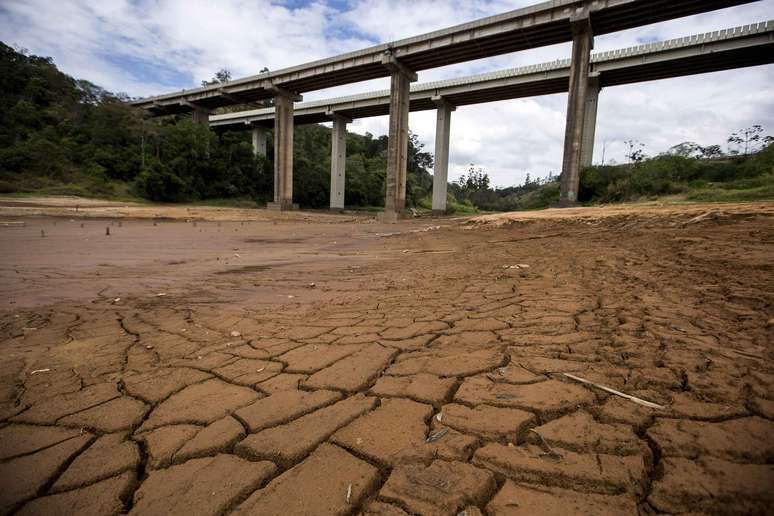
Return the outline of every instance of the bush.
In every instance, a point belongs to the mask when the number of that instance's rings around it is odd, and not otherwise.
[[[653,198],[683,193],[707,188],[716,183],[726,189],[746,189],[763,186],[769,182],[765,175],[774,172],[774,146],[770,146],[757,154],[748,158],[739,157],[724,159],[704,160],[672,155],[663,155],[635,164],[615,166],[595,166],[587,168],[581,175],[579,194],[579,200],[583,202],[619,202]]]

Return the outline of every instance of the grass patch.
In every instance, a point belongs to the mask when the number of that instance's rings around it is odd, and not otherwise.
[[[744,202],[768,200],[774,200],[774,176],[769,175],[767,184],[759,185],[745,188],[743,185],[733,183],[727,184],[711,184],[699,189],[688,192],[685,196],[685,200],[696,202]],[[757,181],[750,181],[752,184],[757,183]]]

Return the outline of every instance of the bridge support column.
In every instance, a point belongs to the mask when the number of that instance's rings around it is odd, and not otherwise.
[[[192,121],[197,124],[209,125],[209,119],[210,111],[204,108],[198,107],[194,107],[192,114]]]
[[[563,162],[560,190],[559,206],[569,206],[576,205],[577,201],[581,167],[581,150],[583,138],[590,59],[590,53],[593,46],[593,34],[587,12],[571,20],[573,35],[572,53],[569,86],[569,91]]]
[[[435,153],[433,179],[432,210],[434,214],[445,214],[447,210],[447,186],[450,132],[451,112],[457,108],[441,97],[432,97],[437,106],[437,114],[435,140]]]
[[[582,146],[581,149],[581,169],[588,167],[592,165],[595,139],[595,134],[597,118],[598,98],[601,90],[598,73],[591,73],[588,79],[588,87],[586,101],[586,107],[584,121]]]
[[[330,207],[333,210],[342,210],[345,206],[345,178],[346,156],[346,148],[347,134],[346,127],[352,120],[342,115],[334,113],[330,115],[333,120],[331,166]]]
[[[255,156],[261,155],[265,157],[267,152],[267,133],[268,131],[265,127],[256,125],[252,127],[251,134],[252,132],[252,144],[253,152]]]
[[[385,54],[382,58],[382,64],[391,71],[391,77],[388,146],[385,209],[379,218],[385,222],[396,222],[405,208],[407,165],[409,105],[410,97],[410,83],[417,80],[417,75],[399,62],[390,54]]]
[[[270,88],[275,94],[274,157],[274,202],[266,204],[268,209],[285,210],[298,209],[298,205],[293,203],[293,159],[294,101],[300,101],[300,96],[277,87]]]

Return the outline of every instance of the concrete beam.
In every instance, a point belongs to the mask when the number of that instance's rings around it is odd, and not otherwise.
[[[571,21],[573,36],[566,128],[565,135],[563,164],[560,188],[560,198],[559,205],[564,206],[571,206],[577,203],[581,164],[581,150],[584,126],[591,50],[593,46],[593,36],[588,12],[583,12],[573,17]]]
[[[222,88],[218,90],[221,96],[226,99],[235,104],[239,104],[253,107],[257,109],[261,109],[266,107],[263,103],[259,103],[245,100],[239,96],[229,92]]]
[[[431,98],[437,106],[436,132],[435,135],[435,153],[433,179],[432,212],[438,214],[445,214],[447,210],[447,186],[451,114],[456,108],[444,98],[439,96]]]
[[[297,209],[298,205],[293,203],[293,101],[291,96],[285,95],[278,95],[275,99],[274,157],[274,202],[267,205],[268,209],[286,210]]]
[[[380,218],[386,222],[396,222],[405,208],[408,140],[408,128],[411,74],[397,66],[393,66],[391,76],[388,146],[386,188],[385,209]],[[394,61],[387,59],[386,61],[395,65]]]
[[[386,67],[390,72],[391,74],[400,73],[407,77],[410,82],[416,82],[418,79],[418,74],[408,68],[391,54],[388,50],[382,56],[381,61],[382,65]]]
[[[333,121],[331,153],[331,175],[330,198],[330,208],[333,210],[342,210],[345,206],[345,180],[346,158],[346,147],[347,135],[346,126],[353,120],[341,115],[331,114]]]
[[[199,105],[188,101],[184,100],[180,101],[180,105],[182,105],[192,109],[192,122],[199,124],[208,125],[209,123],[210,110]]]
[[[588,80],[588,86],[586,98],[586,107],[584,121],[583,136],[581,150],[581,169],[592,166],[597,118],[598,98],[601,90],[599,78],[599,73],[590,73]]]
[[[268,83],[263,87],[270,92],[276,97],[283,97],[291,100],[295,102],[303,102],[303,96],[296,92],[291,91],[276,85]]]
[[[261,155],[265,157],[267,152],[267,135],[268,131],[265,127],[257,125],[253,125],[251,130],[252,134],[252,142],[253,152],[255,156]]]

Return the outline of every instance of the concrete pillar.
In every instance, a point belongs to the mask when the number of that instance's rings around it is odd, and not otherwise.
[[[409,104],[410,100],[410,83],[417,80],[417,75],[406,68],[390,54],[385,54],[382,59],[382,63],[391,71],[391,78],[387,167],[385,209],[380,218],[386,222],[396,222],[405,207],[407,165]]]
[[[294,120],[293,95],[284,92],[276,93],[275,100],[274,154],[274,202],[268,203],[267,208],[281,210],[297,209],[298,205],[293,203],[293,130]]]
[[[586,108],[584,121],[582,147],[581,148],[581,169],[588,167],[592,165],[595,139],[595,135],[597,116],[598,99],[600,90],[599,73],[591,73],[588,79],[588,86],[586,100]]]
[[[209,127],[209,119],[210,111],[200,106],[190,103],[186,103],[189,107],[193,108],[192,117],[193,123]],[[210,142],[208,137],[205,141],[205,148],[206,158],[210,158]]]
[[[445,214],[447,209],[447,191],[448,169],[451,112],[457,109],[447,101],[441,97],[432,97],[437,106],[437,114],[435,140],[435,151],[433,181],[432,208],[433,213],[438,214]]]
[[[197,124],[209,125],[209,117],[210,113],[209,110],[203,108],[195,107],[192,113],[192,121]]]
[[[586,107],[586,98],[588,87],[588,78],[591,48],[593,48],[593,35],[591,29],[590,20],[587,12],[572,19],[573,42],[569,86],[569,90],[563,162],[559,205],[564,206],[576,205],[577,200],[581,167],[581,153]]]
[[[262,126],[256,125],[252,127],[252,142],[253,152],[255,156],[261,155],[265,157],[267,150],[267,135],[268,129]]]
[[[343,209],[345,205],[345,183],[346,149],[347,134],[346,127],[352,120],[339,114],[331,114],[333,121],[332,140],[331,171],[330,204],[330,209]]]

